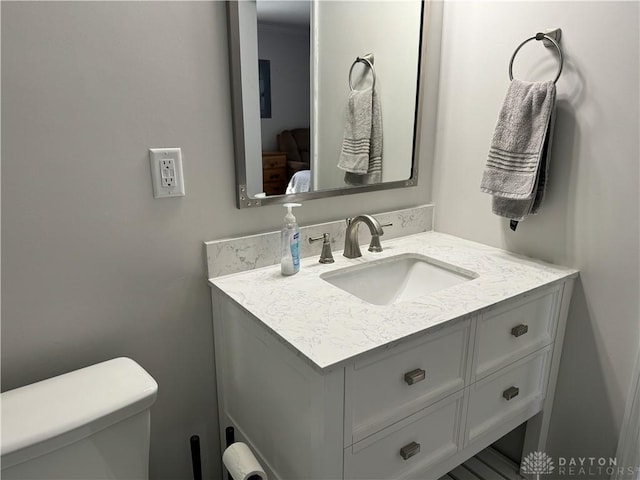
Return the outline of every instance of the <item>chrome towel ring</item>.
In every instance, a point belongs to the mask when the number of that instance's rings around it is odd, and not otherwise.
[[[550,36],[543,33],[537,33],[536,35],[527,39],[518,46],[514,52],[511,58],[509,65],[509,76],[510,80],[513,80],[513,75],[512,70],[513,64],[515,57],[518,52],[524,45],[530,41],[535,40],[539,41],[544,40],[549,42],[555,47],[558,52],[559,56],[559,69],[555,78],[554,83],[559,79],[563,68],[563,54],[561,49],[558,43],[555,39]]]
[[[361,57],[356,57],[356,60],[353,62],[349,71],[348,80],[349,86],[351,91],[355,90],[354,89],[351,78],[353,70],[355,66],[358,62],[363,63],[368,66],[372,74],[373,79],[372,86],[372,90],[375,86],[376,78],[375,70],[373,66],[374,60],[374,56],[372,52]]]

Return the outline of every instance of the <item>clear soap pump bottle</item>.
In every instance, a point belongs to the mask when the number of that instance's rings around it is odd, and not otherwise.
[[[295,217],[292,212],[292,208],[302,206],[298,203],[287,203],[282,205],[289,210],[285,216],[281,236],[281,271],[282,275],[293,275],[299,271],[299,228]]]

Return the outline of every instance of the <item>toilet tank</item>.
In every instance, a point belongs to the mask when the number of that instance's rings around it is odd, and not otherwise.
[[[1,476],[2,480],[17,479],[124,479],[148,479],[150,419],[150,408],[156,398],[158,386],[154,379],[139,365],[129,358],[118,358],[2,393],[0,397],[1,413]]]

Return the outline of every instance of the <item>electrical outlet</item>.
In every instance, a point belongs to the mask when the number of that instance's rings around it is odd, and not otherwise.
[[[149,151],[153,189],[155,198],[185,196],[184,180],[183,176],[181,152],[181,148],[154,148]]]
[[[175,162],[172,158],[160,160],[161,186],[166,188],[170,188],[175,186]]]

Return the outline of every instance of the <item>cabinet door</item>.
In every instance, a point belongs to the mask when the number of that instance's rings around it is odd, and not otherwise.
[[[483,314],[477,324],[474,370],[474,380],[478,380],[531,353],[553,342],[557,320],[561,287],[554,287],[514,301],[509,302]]]
[[[357,442],[387,426],[404,418],[448,395],[464,388],[467,369],[470,331],[470,321],[466,320],[451,327],[447,327],[428,336],[392,348],[387,351],[357,363],[346,374],[347,416],[345,423],[345,446]]]
[[[460,441],[459,434],[464,391],[459,391],[389,427],[345,449],[344,463],[345,467],[345,479],[372,479],[425,478],[424,473],[436,463],[455,454],[458,450]]]

